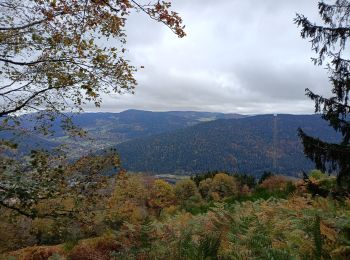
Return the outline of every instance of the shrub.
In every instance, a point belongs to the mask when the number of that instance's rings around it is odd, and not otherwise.
[[[118,229],[123,222],[127,220],[131,223],[137,223],[141,222],[147,216],[146,205],[148,192],[143,181],[141,176],[135,175],[132,176],[124,174],[117,177],[115,188],[113,192],[112,196],[109,201],[109,210],[108,214],[106,218],[106,222],[114,229]]]
[[[318,170],[312,170],[309,174],[309,176],[310,180],[320,188],[323,189],[330,191],[330,190],[335,189],[336,185],[336,177],[334,176],[330,176]]]
[[[213,177],[221,172],[217,171],[210,171],[212,172],[208,171],[210,172],[198,174],[194,176],[191,177],[191,181],[192,180],[197,184],[195,185],[199,186],[200,182],[206,179],[210,179],[215,178]]]
[[[286,185],[290,182],[292,182],[285,177],[280,175],[274,175],[264,180],[260,185],[260,187],[265,189],[269,191],[274,191],[283,190],[288,186]]]
[[[217,174],[213,179],[211,183],[210,190],[211,195],[214,200],[218,200],[220,201],[225,198],[228,197],[233,196],[238,194],[238,186],[235,178],[226,174],[220,173],[222,174]]]
[[[199,187],[201,193],[204,198],[208,199],[212,199],[215,201],[221,201],[225,198],[232,196],[236,196],[238,193],[239,188],[236,179],[233,177],[223,173],[220,173],[215,175],[213,179],[207,179],[200,182]]]
[[[155,211],[157,216],[159,216],[162,210],[163,209],[171,206],[175,204],[175,195],[173,186],[166,182],[158,179],[159,180],[155,180],[151,188],[149,196],[147,200],[147,206],[151,209]]]
[[[317,169],[313,170],[309,173],[309,177],[316,180],[319,180],[325,177],[326,175],[326,174],[319,170],[315,170]]]
[[[14,259],[33,260],[44,260],[51,259],[59,255],[63,255],[63,249],[59,246],[35,246],[33,247],[25,248],[8,254],[5,256],[0,255],[0,259]]]
[[[90,240],[84,241],[73,248],[73,250],[68,254],[69,259],[74,260],[106,260],[111,259],[111,255],[115,252],[119,251],[120,247],[116,241],[112,237],[104,236],[99,238]]]
[[[195,182],[189,179],[185,179],[178,182],[176,184],[174,189],[177,200],[181,201],[185,201],[192,197],[192,196],[196,196],[200,194],[199,193],[196,185]]]
[[[256,178],[254,176],[245,174],[234,174],[233,177],[235,177],[239,185],[241,190],[242,190],[243,187],[246,186],[250,189],[254,188],[256,185]]]
[[[74,248],[69,255],[69,259],[74,260],[97,260],[95,259],[104,260],[108,260],[109,258],[108,256],[104,255],[100,252],[93,248],[87,245],[79,245]]]
[[[212,179],[210,178],[206,178],[208,179],[202,180],[199,184],[199,188],[200,194],[201,194],[203,198],[207,198],[207,200],[210,196],[210,192],[212,181]]]
[[[269,171],[264,171],[264,172],[261,176],[258,182],[258,184],[260,184],[265,180],[275,175],[275,174]]]

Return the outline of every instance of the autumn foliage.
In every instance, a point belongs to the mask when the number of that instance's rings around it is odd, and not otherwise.
[[[31,259],[35,255],[43,259],[51,257],[66,257],[70,259],[225,259],[265,259],[272,255],[276,259],[311,259],[324,258],[345,259],[350,256],[347,227],[349,223],[350,205],[349,198],[339,202],[331,198],[313,197],[307,190],[294,192],[297,183],[283,176],[271,175],[260,184],[250,188],[245,183],[245,178],[218,172],[201,181],[198,186],[190,179],[181,180],[174,185],[153,177],[127,173],[122,170],[115,178],[111,178],[99,205],[106,205],[91,215],[89,223],[64,219],[41,219],[33,220],[17,216],[17,223],[6,222],[6,218],[12,214],[8,211],[1,211],[2,221],[0,227],[0,232],[8,239],[0,244],[5,256],[14,256],[20,259]],[[320,181],[334,178],[312,171],[310,178]],[[12,235],[5,232],[5,229],[19,231]],[[28,246],[15,252],[11,250]]]
[[[67,130],[72,130],[72,125],[66,111],[82,112],[84,103],[91,103],[97,107],[101,106],[103,94],[114,94],[133,93],[137,82],[134,75],[137,69],[127,58],[127,36],[125,28],[127,19],[131,13],[143,13],[151,19],[164,24],[180,38],[186,35],[182,21],[178,13],[172,10],[170,2],[162,1],[150,1],[124,0],[120,1],[112,0],[30,0],[26,1],[18,0],[5,0],[0,2],[0,50],[1,54],[0,61],[1,78],[0,85],[0,94],[3,98],[0,108],[0,118],[17,119],[15,112],[39,112],[36,120],[41,121],[41,126],[47,128],[51,118],[61,115],[68,118],[64,125]],[[7,121],[0,122],[7,127]]]
[[[272,176],[265,180],[259,186],[270,191],[278,190],[282,190],[286,188],[289,181],[290,182],[286,177],[279,175],[274,175],[276,176]]]

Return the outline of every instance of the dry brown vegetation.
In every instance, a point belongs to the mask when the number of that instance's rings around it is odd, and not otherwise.
[[[16,259],[271,259],[271,255],[275,259],[345,259],[350,256],[349,234],[350,218],[350,203],[348,198],[341,202],[330,198],[313,197],[300,186],[295,186],[291,180],[282,176],[271,176],[247,193],[247,185],[240,182],[238,178],[222,173],[201,181],[199,187],[190,179],[180,181],[174,186],[164,181],[138,175],[129,175],[124,172],[117,177],[110,195],[105,197],[106,209],[100,210],[88,224],[78,221],[38,220],[30,221],[20,217],[16,223],[0,226],[0,232],[5,233],[4,228],[10,229],[16,236],[8,236],[8,241],[2,242],[2,250],[12,250],[11,240],[19,242],[22,236],[25,242],[16,246],[23,247],[40,243],[35,237],[40,237],[43,244],[62,243],[54,246],[45,245],[29,247],[4,254],[4,256],[12,256]],[[326,175],[315,175],[319,178],[327,179]],[[25,240],[26,235],[32,239]],[[314,173],[310,178],[316,178]]]

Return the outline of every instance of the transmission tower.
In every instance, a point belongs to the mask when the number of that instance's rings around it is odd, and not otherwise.
[[[273,119],[273,169],[276,170],[277,170],[277,114],[274,114]]]

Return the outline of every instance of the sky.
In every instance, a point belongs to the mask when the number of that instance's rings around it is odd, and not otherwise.
[[[173,8],[185,21],[187,37],[180,39],[165,26],[150,19],[144,13],[132,14],[129,18],[126,26],[128,55],[131,63],[137,67],[145,66],[136,73],[138,84],[134,94],[112,95],[104,97],[103,105],[98,111],[118,112],[127,109],[138,109],[156,111],[203,111],[248,114],[283,113],[309,114],[314,112],[314,103],[305,96],[305,88],[309,88],[315,92],[325,95],[329,94],[330,86],[325,68],[314,66],[310,58],[317,55],[312,51],[310,43],[300,38],[300,30],[293,22],[297,12],[303,14],[313,21],[319,21],[316,0],[172,0]],[[93,108],[88,106],[85,111],[97,111]]]

